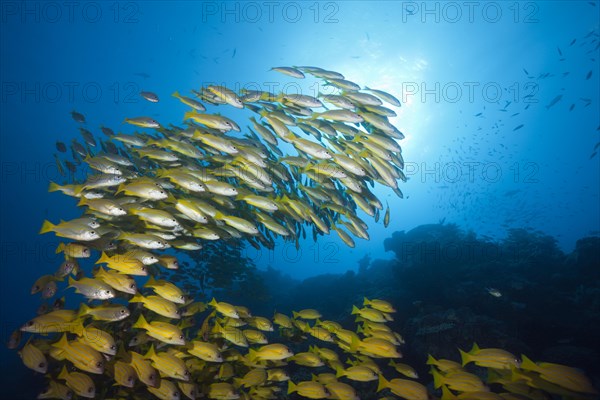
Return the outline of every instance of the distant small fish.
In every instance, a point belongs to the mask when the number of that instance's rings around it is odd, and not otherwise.
[[[593,71],[591,70],[587,73],[586,78],[586,80],[589,80],[591,78]]]
[[[18,329],[14,331],[13,331],[6,344],[9,349],[14,349],[18,348],[19,345],[22,337],[22,332]]]
[[[71,113],[72,119],[79,123],[86,123],[84,115],[73,110]]]
[[[600,142],[599,142],[597,143],[596,143],[595,147],[594,145],[594,150],[597,150],[600,146]]]
[[[546,107],[546,109],[549,109],[561,100],[563,96],[562,97],[562,93],[561,95],[557,95]]]
[[[519,112],[515,113],[510,116],[512,117],[516,116],[520,114]]]
[[[474,116],[478,117],[482,115],[481,111],[480,113],[479,113]]]
[[[71,162],[67,160],[66,162],[65,160],[65,165],[67,168],[71,173],[75,173],[76,171],[76,166]]]
[[[594,158],[597,154],[597,151],[596,151],[592,153],[590,157],[590,159]]]
[[[56,149],[60,152],[65,153],[67,150],[66,146],[63,142],[57,141],[56,144]]]
[[[388,205],[386,201],[387,208],[384,216],[383,224],[384,222],[384,227],[388,227],[390,220],[390,212],[389,203]]]
[[[590,5],[595,7],[596,6],[595,2],[588,2],[589,5],[590,3]]]
[[[156,128],[160,127],[159,123],[153,119],[149,117],[137,117],[133,118],[125,118],[125,123],[127,123],[138,126],[142,127],[151,128]]]
[[[103,133],[107,136],[109,136],[109,137],[114,135],[114,131],[111,129],[107,127],[101,126],[100,128]]]
[[[155,103],[157,103],[159,102],[159,98],[155,93],[147,91],[143,91],[141,92],[140,93],[140,97],[141,96],[148,101]]]
[[[563,77],[567,77],[565,76],[569,75],[570,72],[564,72],[563,75]]]
[[[524,72],[528,77],[529,75],[528,71],[524,68],[523,69]]]
[[[571,104],[570,109],[569,107],[569,111],[571,111],[575,108],[575,104]]]
[[[146,73],[142,72],[137,72],[139,73],[134,73],[134,75],[139,76],[145,79],[149,78],[151,76]]]
[[[569,45],[570,46],[572,46],[574,43],[575,45],[576,39],[577,38],[573,39]]]
[[[232,56],[232,58],[234,58],[236,54],[237,50],[237,48],[234,48]]]
[[[512,130],[515,131],[521,129],[524,125],[525,124],[520,124],[522,125],[519,125]]]
[[[486,291],[491,295],[494,297],[498,298],[502,297],[502,293],[498,290],[494,288],[486,288]]]
[[[562,52],[558,46],[557,48],[558,52],[560,56],[562,56]]]

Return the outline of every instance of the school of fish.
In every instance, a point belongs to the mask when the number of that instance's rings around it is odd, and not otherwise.
[[[17,349],[26,367],[47,376],[48,386],[37,398],[160,399],[270,399],[297,396],[315,399],[358,399],[361,394],[382,392],[380,398],[423,400],[440,393],[443,399],[547,399],[546,393],[572,398],[591,399],[598,393],[581,371],[554,363],[535,363],[523,355],[522,361],[502,349],[480,349],[476,344],[469,353],[461,352],[462,363],[431,358],[434,393],[421,383],[414,367],[398,362],[405,339],[386,324],[393,320],[394,306],[381,299],[364,299],[362,307],[353,306],[351,314],[356,315],[356,327],[345,327],[334,321],[324,320],[319,310],[305,309],[286,315],[277,312],[270,318],[255,316],[245,307],[199,297],[199,293],[186,293],[173,282],[161,278],[165,271],[178,270],[177,253],[170,249],[201,251],[204,242],[218,240],[243,240],[255,247],[272,247],[279,238],[297,243],[311,231],[314,240],[334,230],[345,244],[354,247],[354,237],[368,240],[367,224],[359,217],[360,211],[378,221],[383,205],[369,189],[380,182],[402,197],[397,181],[405,180],[400,140],[405,136],[387,120],[396,113],[382,104],[400,107],[400,102],[388,92],[361,87],[339,73],[315,67],[275,67],[275,71],[299,80],[310,74],[338,92],[314,97],[308,95],[246,91],[239,94],[223,86],[206,86],[189,97],[176,92],[172,95],[189,108],[183,117],[184,127],[166,126],[149,117],[126,118],[125,123],[146,129],[132,134],[118,133],[107,127],[100,127],[108,140],[100,140],[84,127],[85,116],[73,110],[72,117],[79,124],[84,143],[71,142],[73,161],[56,158],[57,166],[70,182],[50,184],[49,190],[76,197],[83,216],[56,224],[45,220],[40,231],[66,239],[56,248],[65,260],[34,283],[30,292],[44,301],[37,315],[12,334],[7,346]],[[244,130],[231,118],[207,111],[205,104],[247,109],[256,114]],[[65,297],[56,298],[60,285],[81,304],[75,309],[65,309]],[[144,90],[140,95],[150,103],[160,103],[158,95]],[[483,375],[470,372],[464,366],[471,363],[488,370]],[[388,206],[383,219],[386,228],[391,220]],[[67,153],[67,145],[57,142],[57,151]],[[281,149],[295,149],[296,155],[285,155]],[[32,334],[21,346],[23,332]]]

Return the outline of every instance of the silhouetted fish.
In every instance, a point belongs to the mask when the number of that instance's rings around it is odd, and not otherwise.
[[[546,109],[548,109],[550,108],[560,101],[562,98],[563,97],[562,94],[561,95],[557,95],[546,107]]]

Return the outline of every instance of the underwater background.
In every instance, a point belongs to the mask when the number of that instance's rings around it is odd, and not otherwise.
[[[192,1],[56,2],[3,1],[0,5],[0,175],[1,179],[0,322],[2,342],[35,314],[41,301],[28,290],[39,276],[52,273],[63,259],[54,250],[61,240],[51,235],[38,235],[42,221],[79,217],[74,199],[48,192],[49,181],[62,181],[54,162],[55,142],[81,138],[70,111],[85,114],[88,129],[98,133],[101,124],[120,132],[125,117],[143,115],[178,124],[182,108],[170,94],[217,84],[238,89],[310,92],[309,88],[268,70],[278,66],[312,65],[343,73],[346,79],[393,94],[403,103],[390,120],[406,137],[401,141],[407,181],[398,183],[405,198],[399,198],[388,188],[377,184],[372,192],[392,210],[388,228],[367,218],[370,237],[349,248],[335,235],[301,238],[299,246],[278,239],[273,249],[244,246],[182,256],[181,281],[196,291],[197,300],[208,301],[213,297],[249,307],[257,316],[315,307],[329,320],[348,322],[353,304],[362,304],[363,297],[386,299],[397,308],[392,327],[404,336],[403,360],[418,370],[423,385],[431,383],[425,364],[428,355],[460,361],[457,348],[496,347],[537,359],[581,368],[597,386],[600,381],[600,229],[599,12],[599,1],[505,2],[414,2],[390,1],[290,2],[196,2]],[[0,353],[1,394],[6,399],[33,399],[44,387],[42,376],[24,367],[17,353],[2,346]],[[157,107],[138,96],[142,90],[157,93],[161,100]]]

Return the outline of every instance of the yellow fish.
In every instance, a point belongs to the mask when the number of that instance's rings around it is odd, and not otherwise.
[[[62,369],[58,377],[58,379],[66,381],[66,385],[74,391],[78,395],[85,398],[95,398],[96,389],[93,380],[87,375],[83,373],[77,372],[69,373],[64,365]]]
[[[169,323],[155,321],[148,323],[142,314],[140,315],[137,321],[133,324],[132,328],[144,329],[149,336],[168,344],[181,345],[185,345],[185,338],[182,331],[176,326]]]
[[[54,343],[52,346],[58,350],[55,352],[51,353],[53,357],[61,359],[65,358],[72,362],[79,369],[96,374],[103,374],[104,370],[104,358],[101,353],[84,343],[76,341],[68,342],[66,332],[58,342]]]

